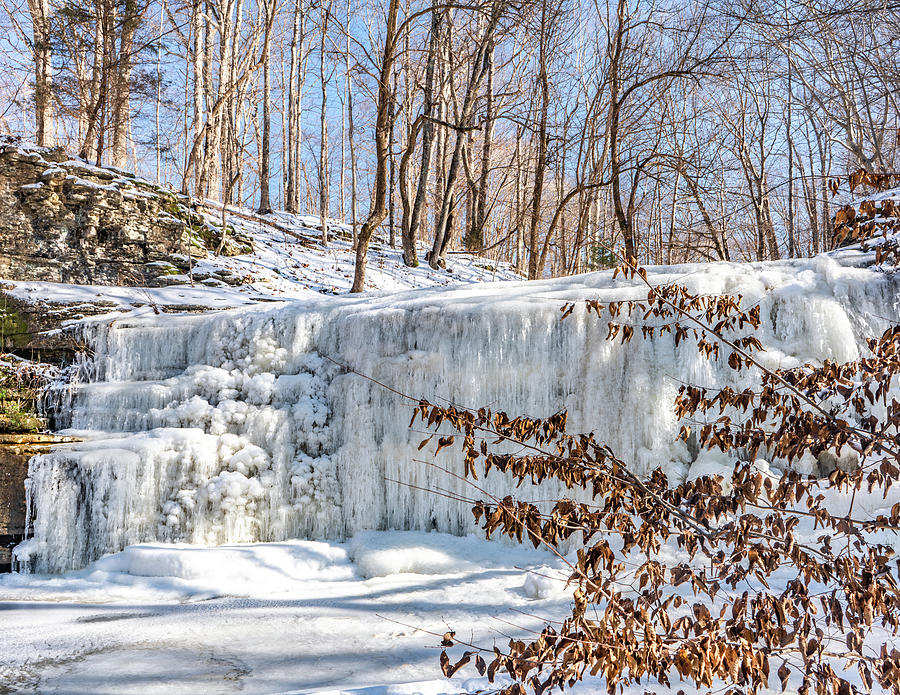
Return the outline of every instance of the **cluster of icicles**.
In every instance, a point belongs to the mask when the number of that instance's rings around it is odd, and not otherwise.
[[[662,466],[673,481],[720,463],[677,442],[672,402],[680,383],[741,386],[728,368],[701,357],[689,342],[676,347],[669,336],[623,344],[606,341],[606,323],[580,309],[561,321],[561,305],[589,297],[604,301],[642,297],[647,288],[600,273],[563,280],[487,285],[360,298],[331,298],[214,314],[99,322],[83,328],[94,352],[85,381],[58,396],[69,427],[85,440],[31,460],[27,489],[32,536],[16,550],[20,567],[41,573],[79,568],[102,555],[142,541],[164,541],[214,544],[294,538],[341,538],[363,529],[431,529],[460,534],[474,530],[469,506],[453,497],[476,498],[482,493],[439,469],[461,469],[457,451],[444,449],[436,459],[417,446],[427,433],[409,426],[412,398],[542,416],[567,408],[571,431],[594,431],[639,472]],[[825,359],[854,360],[864,339],[898,318],[898,283],[891,276],[820,259],[749,266],[726,264],[661,268],[649,275],[653,282],[679,281],[698,293],[742,293],[746,305],[761,304],[760,340],[769,348],[764,357],[774,367]],[[516,493],[526,499],[547,500],[563,493],[554,483]],[[479,482],[491,494],[511,492],[509,482],[496,475]]]

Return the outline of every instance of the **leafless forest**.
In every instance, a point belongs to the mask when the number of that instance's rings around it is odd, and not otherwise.
[[[612,246],[645,263],[773,259],[814,254],[833,245],[830,178],[861,169],[882,174],[895,171],[900,73],[898,5],[870,0],[709,0],[673,4],[632,0],[483,0],[467,1],[364,0],[0,0],[0,131],[43,145],[58,145],[93,162],[129,169],[187,193],[266,212],[278,207],[351,223],[362,255],[374,230],[384,226],[410,266],[426,261],[438,268],[452,251],[464,249],[513,263],[531,278],[570,274],[613,264]],[[424,259],[415,240],[431,249]]]

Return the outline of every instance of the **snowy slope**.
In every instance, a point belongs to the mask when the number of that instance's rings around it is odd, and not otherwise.
[[[202,277],[217,273],[244,280],[247,290],[270,296],[289,298],[306,296],[310,291],[335,294],[347,292],[352,284],[355,260],[350,227],[336,221],[329,221],[330,237],[327,245],[322,244],[318,217],[278,212],[263,217],[244,210],[235,210],[243,216],[229,215],[226,223],[254,241],[254,254],[231,257],[216,256],[210,253],[194,266],[194,273]],[[366,289],[395,291],[415,288],[522,279],[508,263],[492,261],[465,253],[455,253],[448,255],[448,269],[434,270],[424,260],[426,245],[418,244],[419,267],[411,268],[404,265],[398,236],[395,247],[389,246],[387,230],[383,228],[374,236],[369,248],[366,282]],[[217,216],[209,215],[210,223],[221,224]],[[277,226],[266,225],[266,220]]]
[[[79,318],[78,308],[87,305],[101,306],[109,313],[127,313],[133,316],[152,313],[227,309],[269,302],[347,293],[352,285],[355,257],[347,229],[324,246],[316,236],[320,233],[309,226],[317,223],[316,218],[276,212],[267,218],[311,241],[302,242],[263,224],[256,224],[237,217],[229,217],[228,224],[254,239],[254,253],[228,257],[206,252],[203,259],[192,258],[190,274],[176,273],[162,276],[172,285],[161,287],[136,287],[69,285],[45,282],[0,280],[0,287],[5,293],[34,305],[66,306],[72,319]],[[401,249],[392,247],[377,234],[370,247],[367,269],[366,291],[399,291],[418,288],[447,287],[523,279],[509,264],[495,262],[465,253],[449,255],[448,268],[435,270],[422,260],[416,269],[403,265]],[[420,243],[420,258],[424,257],[425,247]],[[98,313],[93,310],[84,313],[90,316]]]
[[[63,316],[68,324],[81,319],[110,319],[112,314],[140,315],[229,309],[263,303],[348,293],[352,284],[355,261],[351,227],[335,220],[329,221],[330,241],[322,244],[318,217],[279,211],[265,217],[241,208],[230,208],[225,220],[229,230],[253,241],[253,252],[234,256],[217,255],[209,249],[197,248],[192,258],[174,253],[171,264],[158,262],[156,283],[166,283],[165,287],[136,287],[64,284],[34,281],[13,281],[0,278],[0,292]],[[471,254],[450,252],[446,268],[433,269],[424,261],[427,245],[418,243],[419,266],[410,269],[402,262],[402,248],[390,246],[386,228],[375,233],[369,249],[366,278],[366,292],[391,291],[518,280],[523,279],[509,263],[494,261]],[[215,204],[208,204],[203,215],[211,227],[221,228],[221,213],[215,213]]]

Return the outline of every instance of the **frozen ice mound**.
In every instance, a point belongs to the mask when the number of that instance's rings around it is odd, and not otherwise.
[[[545,565],[531,570],[526,573],[523,589],[524,594],[529,598],[537,600],[552,598],[558,598],[564,595],[573,593],[574,589],[568,582],[570,572],[558,568]]]
[[[91,565],[94,571],[122,573],[142,577],[156,577],[194,581],[199,580],[229,584],[279,585],[285,581],[296,582],[322,578],[335,579],[351,578],[352,574],[346,552],[341,548],[326,543],[294,541],[271,544],[252,544],[241,546],[200,547],[177,544],[147,544],[131,546],[122,551],[99,560]]]

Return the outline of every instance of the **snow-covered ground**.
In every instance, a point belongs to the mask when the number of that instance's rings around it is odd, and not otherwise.
[[[440,637],[451,625],[461,639],[504,646],[509,635],[542,628],[542,619],[562,615],[569,602],[558,559],[546,552],[507,546],[477,538],[415,532],[363,532],[345,544],[303,541],[208,548],[159,544],[134,546],[66,576],[0,576],[0,624],[4,633],[0,653],[0,692],[64,693],[68,695],[194,693],[310,693],[348,691],[368,695],[457,693],[487,686],[471,669],[448,681],[441,676],[438,662]]]
[[[223,273],[244,281],[246,291],[267,296],[289,298],[306,296],[311,292],[334,294],[347,292],[352,284],[355,260],[350,226],[334,221],[330,222],[331,235],[327,245],[322,245],[318,218],[279,211],[267,216],[249,215],[258,222],[233,215],[227,217],[227,223],[254,241],[254,254],[229,257],[209,255],[194,266],[194,273],[200,276]],[[424,259],[428,246],[418,243],[418,267],[412,268],[403,265],[398,229],[394,247],[390,246],[386,228],[382,228],[375,234],[369,247],[366,280],[366,290],[396,291],[417,288],[522,279],[508,263],[494,261],[465,253],[448,254],[446,269],[432,269]],[[211,215],[209,219],[212,224],[220,224],[219,218]],[[279,228],[303,236],[304,242]]]
[[[165,695],[238,693],[268,695],[450,695],[484,692],[511,682],[502,673],[492,685],[470,666],[448,681],[439,674],[440,636],[452,629],[459,643],[504,649],[510,638],[527,639],[571,610],[571,589],[566,583],[566,561],[548,552],[465,536],[418,532],[368,531],[342,543],[297,540],[212,547],[154,543],[134,545],[66,575],[0,575],[0,623],[4,632],[0,661],[0,692],[66,695]],[[710,690],[679,679],[673,669],[670,687],[649,680],[623,688],[622,695],[703,695]],[[885,501],[877,494],[862,494],[858,514],[882,513],[900,498],[897,490]],[[607,691],[603,679],[587,677],[569,691],[573,695],[600,695]],[[655,556],[670,567],[688,559],[671,538]],[[796,695],[800,679],[795,673],[784,692],[773,674],[764,695],[785,692]],[[688,614],[695,596],[687,583],[676,591],[686,602],[671,618]],[[811,542],[821,533],[804,521],[796,529],[797,542]],[[795,575],[782,569],[768,578],[776,593]],[[842,651],[842,634],[828,630],[829,651]],[[897,533],[881,533],[875,540],[900,550]],[[740,585],[719,594],[736,599],[747,587]],[[876,628],[876,638],[896,643],[888,632]],[[859,686],[856,670],[840,673]],[[835,513],[848,501],[838,496],[833,500]],[[452,652],[457,659],[464,647],[458,646]]]

